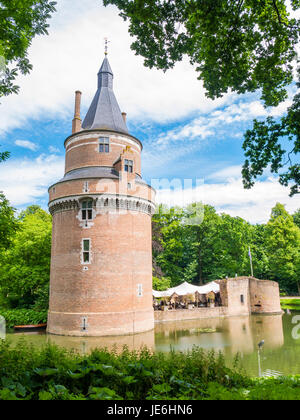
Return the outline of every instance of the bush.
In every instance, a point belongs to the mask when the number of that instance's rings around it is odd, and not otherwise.
[[[82,356],[49,344],[40,350],[27,345],[21,340],[14,348],[7,342],[0,343],[0,400],[148,400],[252,400],[287,399],[300,400],[300,377],[269,379],[250,379],[236,366],[232,369],[226,368],[222,354],[207,352],[195,347],[192,351],[185,353],[153,353],[145,348],[138,352],[130,352],[126,347],[120,355],[115,351],[110,352],[105,349],[97,349],[87,356]]]
[[[6,321],[6,327],[10,329],[17,325],[34,325],[47,322],[47,311],[45,310],[41,311],[37,311],[29,309],[24,309],[2,310],[0,308],[0,315],[4,317]]]

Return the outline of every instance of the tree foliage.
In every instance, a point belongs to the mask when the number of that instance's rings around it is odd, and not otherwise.
[[[34,213],[30,210],[23,216],[20,222],[20,228],[13,237],[11,246],[7,249],[1,252],[0,279],[0,292],[2,296],[2,301],[5,299],[9,306],[14,307],[22,307],[27,308],[35,305],[42,306],[48,304],[48,295],[50,271],[51,241],[51,235],[52,227],[51,216],[40,208],[35,208]],[[41,307],[38,309],[45,309]]]
[[[287,86],[293,82],[293,62],[296,62],[300,30],[300,20],[290,17],[287,6],[289,2],[294,12],[300,8],[300,0],[213,0],[150,0],[146,1],[136,0],[104,0],[104,5],[113,4],[119,8],[121,17],[129,22],[129,32],[135,39],[131,47],[137,55],[144,57],[146,66],[166,70],[173,67],[185,54],[196,67],[198,78],[203,81],[207,96],[212,99],[220,97],[231,90],[240,94],[260,90],[262,99],[266,106],[276,106],[287,98]],[[294,99],[294,103],[287,115],[278,122],[270,117],[264,122],[254,121],[254,127],[246,133],[243,147],[246,158],[243,170],[243,179],[245,188],[252,188],[257,177],[262,175],[265,169],[270,165],[272,173],[279,174],[281,185],[288,186],[291,182],[291,196],[299,192],[300,168],[295,159],[299,151],[300,93]],[[286,152],[281,141],[287,138],[292,145]]]
[[[11,244],[11,240],[17,230],[19,225],[17,220],[15,216],[15,208],[11,207],[9,202],[6,198],[2,192],[0,192],[0,251],[8,248]]]
[[[287,114],[278,121],[271,117],[267,118],[265,122],[254,121],[253,129],[246,132],[243,147],[245,151],[246,160],[243,169],[243,178],[244,186],[249,189],[255,184],[254,180],[259,176],[263,174],[264,170],[270,166],[271,172],[276,174],[280,174],[279,180],[282,185],[287,186],[291,183],[291,196],[300,192],[300,167],[299,163],[295,162],[300,151],[300,92],[294,98],[293,104],[288,110]],[[283,141],[288,142],[290,145],[287,151],[283,145]],[[299,80],[300,78],[300,68],[299,70]],[[300,80],[298,86],[300,89]]]
[[[239,93],[252,92],[262,89],[262,98],[267,105],[276,105],[287,97],[286,86],[293,80],[291,63],[296,57],[296,47],[299,37],[299,21],[290,17],[285,0],[168,0],[104,0],[104,5],[113,4],[120,8],[122,18],[129,21],[129,32],[135,39],[131,47],[137,54],[144,57],[146,66],[166,70],[173,67],[176,62],[181,61],[184,55],[188,56],[192,64],[196,64],[199,77],[204,83],[208,97],[214,99],[223,95],[231,89]],[[293,10],[299,9],[299,1],[292,1]]]
[[[12,93],[18,93],[19,87],[15,85],[15,80],[18,74],[27,74],[33,69],[28,59],[28,50],[35,36],[47,34],[47,29],[49,26],[47,22],[55,10],[56,1],[47,0],[0,0],[0,58],[4,57],[5,68],[0,75],[0,96],[6,96]]]
[[[258,278],[278,281],[282,290],[288,293],[296,293],[299,275],[299,257],[300,247],[298,237],[300,230],[294,222],[293,217],[286,212],[283,205],[279,204],[273,209],[271,219],[267,225],[253,225],[238,217],[232,217],[226,214],[219,215],[213,207],[205,205],[203,222],[197,224],[189,223],[190,207],[184,208],[171,208],[169,212],[164,206],[160,206],[153,220],[154,235],[153,250],[155,265],[161,268],[160,278],[169,279],[171,287],[175,286],[185,281],[196,284],[201,284],[221,278],[250,275],[249,247],[250,247],[253,261],[254,275]],[[156,279],[156,283],[160,288],[160,284]],[[201,202],[196,204],[201,207]]]
[[[266,248],[269,256],[270,274],[271,278],[279,281],[282,287],[288,290],[295,289],[295,285],[299,285],[299,293],[300,291],[300,229],[295,224],[292,216],[288,213],[283,205],[278,203],[273,209],[272,212],[271,217],[266,227]]]

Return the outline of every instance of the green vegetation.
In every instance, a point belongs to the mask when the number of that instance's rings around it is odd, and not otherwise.
[[[50,215],[37,206],[31,206],[19,216],[19,228],[11,238],[11,246],[1,252],[0,281],[0,297],[1,306],[5,305],[8,309],[19,308],[29,308],[39,310],[46,309],[48,305],[51,244],[52,220]]]
[[[1,191],[0,192],[0,248],[0,252],[9,248],[13,236],[18,229],[18,222],[15,216],[15,209],[10,206],[9,202]]]
[[[1,193],[0,196],[0,275],[0,315],[4,316],[8,328],[19,325],[46,323],[49,297],[49,286],[52,220],[50,215],[37,206],[31,206],[17,217],[15,211]]]
[[[300,311],[300,299],[282,299],[281,301],[281,305],[282,309],[287,310],[287,309],[296,311]]]
[[[94,350],[89,356],[83,356],[49,345],[41,349],[30,347],[20,341],[15,349],[7,343],[0,343],[0,400],[143,400],[147,399],[152,400],[182,399],[189,400],[280,400],[285,399],[300,400],[300,377],[269,379],[250,379],[238,367],[238,358],[233,369],[226,368],[222,354],[208,353],[196,347],[188,353],[153,353],[145,348],[138,352],[129,352],[125,347],[121,354],[103,349]]]
[[[0,0],[0,58],[4,58],[6,66],[3,76],[0,73],[0,96],[6,96],[13,93],[18,93],[19,87],[14,84],[15,80],[19,74],[27,75],[33,68],[28,59],[28,51],[32,41],[37,35],[43,35],[48,33],[47,30],[49,26],[47,23],[55,9],[56,2],[48,0]]]
[[[297,51],[296,46],[299,41],[300,27],[300,20],[291,17],[287,4],[291,5],[294,12],[300,9],[300,0],[271,0],[267,1],[249,0],[192,0],[186,1],[176,0],[148,1],[132,0],[104,0],[104,5],[113,4],[119,8],[121,17],[129,22],[129,33],[134,39],[131,48],[139,55],[143,57],[145,66],[165,70],[170,69],[185,56],[195,65],[199,80],[202,80],[208,97],[214,99],[223,95],[231,90],[240,94],[258,91],[265,106],[276,106],[287,98],[287,86],[293,82],[293,64],[297,65]],[[299,193],[300,175],[300,164],[295,162],[299,152],[300,114],[300,89],[286,115],[279,119],[269,118],[264,122],[254,121],[253,129],[246,132],[243,147],[246,158],[242,174],[245,188],[252,188],[257,177],[262,175],[267,168],[279,176],[280,183],[285,186],[291,185],[291,195]],[[300,72],[298,87],[300,87]]]
[[[299,292],[300,265],[300,229],[294,222],[293,217],[285,210],[284,206],[278,203],[273,209],[269,222],[265,225],[252,225],[238,217],[234,217],[224,214],[219,215],[213,207],[205,205],[199,221],[203,223],[192,224],[195,214],[201,215],[201,204],[197,203],[185,208],[175,208],[167,209],[163,206],[159,207],[153,218],[153,250],[155,273],[156,277],[170,279],[171,288],[184,281],[200,284],[228,276],[232,277],[251,274],[248,251],[250,245],[253,261],[254,274],[257,278],[274,280],[279,282],[281,290],[289,294],[295,294]]]
[[[166,208],[160,205],[153,219],[153,287],[157,290],[164,290],[185,281],[197,284],[201,284],[221,278],[250,274],[250,268],[248,252],[250,245],[253,259],[255,277],[278,281],[282,292],[292,295],[298,293],[300,273],[300,230],[297,224],[298,211],[292,218],[281,204],[277,204],[267,225],[252,225],[240,218],[223,214],[219,215],[213,207],[196,203],[184,208]],[[2,193],[0,199],[0,311],[25,310],[7,317],[19,324],[34,323],[36,319],[46,319],[43,315],[48,308],[52,221],[50,215],[37,206],[30,206],[17,217],[15,212]]]
[[[47,322],[47,316],[48,310],[38,311],[30,309],[22,309],[4,310],[0,308],[0,316],[3,316],[6,322],[6,327],[9,329],[13,328],[16,325],[35,325]]]

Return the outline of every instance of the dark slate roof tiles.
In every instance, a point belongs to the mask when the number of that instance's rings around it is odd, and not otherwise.
[[[113,73],[107,58],[106,56],[98,74],[98,89],[82,125],[83,130],[94,129],[106,129],[128,134],[128,129],[122,115],[113,90]]]

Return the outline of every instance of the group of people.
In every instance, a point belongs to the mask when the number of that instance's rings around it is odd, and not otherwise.
[[[180,309],[188,309],[201,308],[205,308],[209,307],[212,302],[215,306],[222,306],[221,298],[219,293],[215,294],[215,299],[216,300],[212,301],[204,296],[203,297],[200,301],[196,302],[188,301],[181,299],[172,299],[168,301],[163,299],[159,300],[158,300],[154,298],[153,301],[153,307],[155,311],[164,311],[166,306],[169,310]]]
[[[217,293],[213,301],[204,295],[202,297],[199,301],[195,302],[184,300],[180,298],[171,299],[168,301],[164,299],[158,300],[154,298],[153,303],[154,310],[165,310],[165,306],[170,310],[190,309],[199,308],[209,307],[212,302],[216,306],[222,306],[221,298],[219,293]]]

